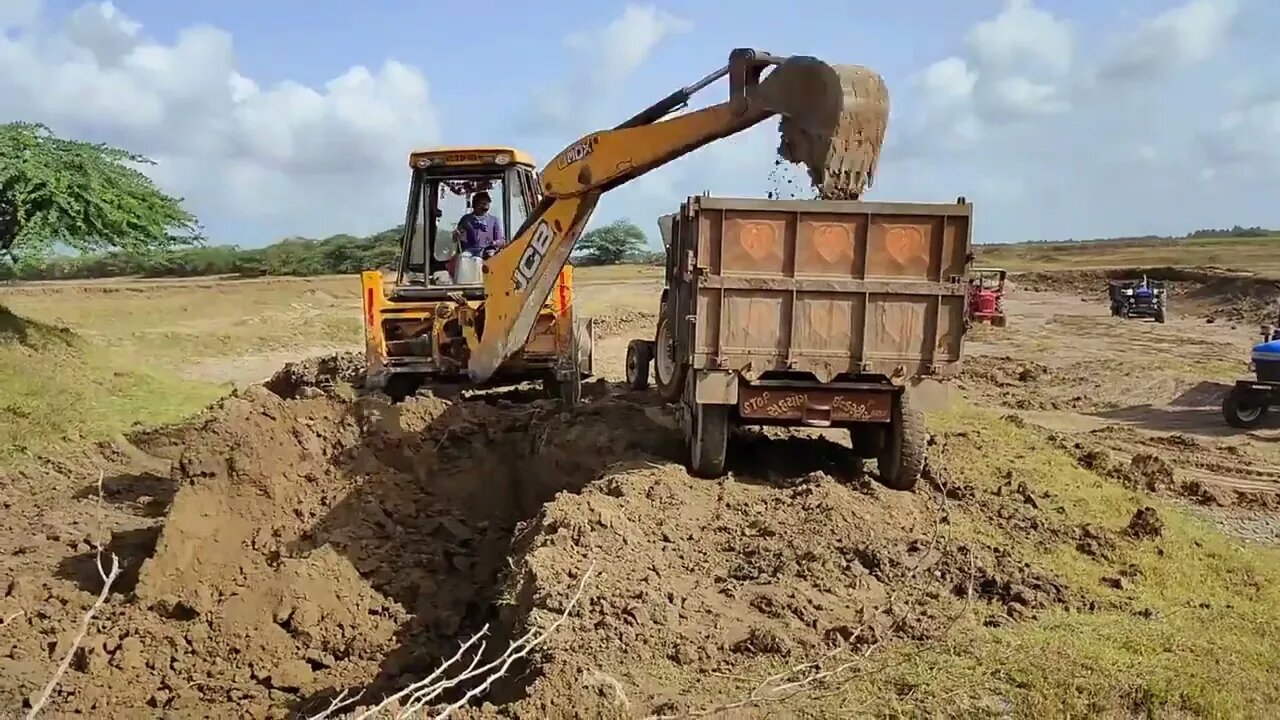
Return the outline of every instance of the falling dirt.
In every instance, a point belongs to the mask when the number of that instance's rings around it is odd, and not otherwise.
[[[770,86],[769,90],[780,95],[774,99],[774,105],[803,111],[783,113],[779,125],[780,138],[777,152],[779,159],[805,166],[810,182],[818,197],[830,200],[856,200],[872,184],[884,139],[889,115],[889,95],[883,78],[869,68],[851,65],[823,65],[819,68],[796,67],[795,81],[788,85]],[[774,72],[783,73],[793,69],[785,65]]]

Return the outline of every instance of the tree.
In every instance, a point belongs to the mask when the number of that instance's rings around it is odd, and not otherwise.
[[[586,232],[579,242],[579,249],[592,264],[618,264],[643,251],[647,241],[644,232],[628,219],[623,218]]]
[[[196,218],[182,207],[182,201],[160,191],[147,176],[130,165],[154,165],[148,158],[114,147],[58,138],[43,124],[18,122],[0,125],[0,249],[17,262],[46,257],[59,243],[82,253],[120,250],[137,255],[194,244],[203,239]]]

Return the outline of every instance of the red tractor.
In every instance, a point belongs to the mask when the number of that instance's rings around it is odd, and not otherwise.
[[[984,322],[996,327],[1004,327],[1006,323],[1003,302],[1004,289],[1007,272],[1001,268],[975,268],[970,272],[967,303],[967,317],[970,322],[980,323]]]

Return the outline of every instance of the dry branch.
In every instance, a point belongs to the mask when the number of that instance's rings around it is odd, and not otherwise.
[[[97,484],[97,514],[98,536],[95,541],[96,558],[95,562],[103,586],[97,599],[82,617],[78,632],[55,672],[32,705],[30,710],[26,716],[26,720],[33,720],[48,701],[57,684],[67,671],[74,656],[87,634],[93,618],[99,609],[105,604],[114,583],[121,573],[118,557],[113,553],[106,553],[110,559],[109,569],[104,563],[104,549],[102,525],[103,480],[105,476],[100,472]]]
[[[391,718],[395,720],[422,720],[429,708],[434,712],[439,706],[441,697],[446,691],[464,684],[472,684],[471,688],[460,698],[429,716],[438,720],[443,720],[486,692],[496,681],[505,676],[515,662],[525,657],[563,624],[582,596],[595,568],[594,560],[582,575],[573,595],[557,619],[543,630],[531,629],[520,638],[511,643],[499,657],[485,664],[479,665],[487,645],[481,640],[488,635],[490,625],[485,625],[481,630],[462,643],[457,652],[443,663],[429,676],[408,686],[383,700],[377,705],[354,716],[352,720],[371,720],[397,703],[404,703]],[[338,710],[353,705],[357,697],[347,701],[340,695],[326,711],[307,720],[327,720]],[[464,657],[475,646],[470,662],[464,669],[451,675],[448,671]]]

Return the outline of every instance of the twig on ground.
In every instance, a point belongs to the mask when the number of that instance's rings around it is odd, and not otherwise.
[[[311,717],[307,720],[327,720],[336,713],[353,705],[363,696],[364,692],[362,691],[350,697],[348,690],[343,690],[340,694],[331,701],[329,707],[320,713]]]
[[[558,618],[543,630],[531,629],[523,636],[510,644],[501,656],[483,665],[479,665],[487,645],[480,640],[489,634],[488,624],[463,643],[455,654],[440,665],[431,675],[387,697],[377,705],[355,716],[354,720],[368,720],[376,717],[394,703],[404,701],[404,705],[393,717],[397,720],[426,717],[420,713],[437,704],[441,695],[450,689],[466,683],[477,683],[460,698],[434,715],[435,720],[443,720],[489,690],[496,681],[505,676],[515,662],[525,657],[563,624],[582,596],[595,569],[594,560],[583,574],[573,595]],[[472,658],[465,669],[450,677],[447,671],[478,643]],[[337,710],[352,705],[353,700],[345,702],[307,720],[324,720]]]
[[[18,610],[5,617],[0,623],[0,627],[4,626],[9,624],[26,613],[24,610]]]
[[[98,536],[95,541],[96,551],[95,563],[103,586],[97,599],[82,617],[78,632],[59,665],[55,673],[48,682],[26,716],[26,720],[33,720],[48,701],[54,689],[69,667],[73,657],[87,634],[93,618],[99,609],[105,604],[114,583],[121,573],[118,557],[113,553],[106,553],[110,562],[109,568],[103,563],[105,550],[102,538],[102,517],[103,487],[104,474],[100,472],[97,485],[98,490],[97,507]]]

